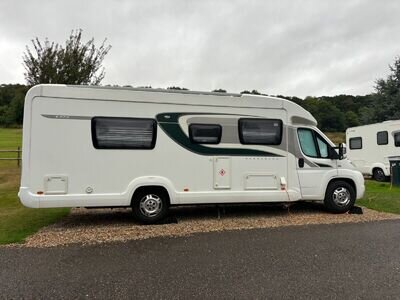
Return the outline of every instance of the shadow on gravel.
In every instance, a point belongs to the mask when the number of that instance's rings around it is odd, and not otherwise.
[[[36,234],[28,238],[24,246],[31,247],[50,247],[71,244],[94,244],[119,241],[138,240],[159,237],[170,237],[187,236],[195,233],[234,230],[241,230],[259,228],[272,228],[276,227],[318,224],[325,224],[374,221],[398,218],[400,216],[376,212],[372,210],[364,209],[364,214],[333,214],[326,211],[322,204],[302,202],[298,202],[289,206],[282,204],[255,204],[184,206],[171,208],[171,212],[169,220],[163,224],[142,226],[134,220],[130,209],[119,208],[111,209],[94,209],[74,208],[69,215],[60,222],[42,229]]]
[[[177,223],[181,221],[209,219],[221,219],[234,217],[241,218],[280,216],[303,214],[322,213],[331,214],[326,212],[324,207],[321,203],[303,202],[298,202],[290,205],[282,204],[244,204],[214,205],[180,206],[171,208],[169,217],[159,225]],[[138,225],[140,224],[134,219],[130,208],[106,208],[92,209],[78,208],[72,210],[71,214],[57,224],[61,227],[66,226],[70,227],[79,226],[93,226],[106,224],[121,225],[125,224]]]

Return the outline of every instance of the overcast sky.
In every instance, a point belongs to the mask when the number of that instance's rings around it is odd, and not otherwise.
[[[154,87],[182,86],[194,90],[210,90],[222,87],[230,92],[255,89],[263,93],[302,96],[347,94],[362,95],[372,92],[375,80],[388,74],[388,66],[400,52],[400,1],[355,0],[329,1],[314,0],[306,1],[281,0],[237,1],[190,1],[186,0],[156,1],[147,0],[139,1],[16,1],[0,0],[0,83],[24,83],[22,56],[25,47],[33,37],[46,38],[63,43],[72,29],[82,28],[85,40],[94,37],[98,45],[105,37],[113,47],[104,60],[106,76],[102,83],[139,86],[150,85]]]

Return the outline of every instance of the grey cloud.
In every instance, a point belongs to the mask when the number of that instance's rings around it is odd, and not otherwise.
[[[397,35],[400,30],[400,23],[397,17],[400,12],[400,1],[317,1],[228,1],[159,1],[28,1],[20,4],[15,1],[0,2],[0,82],[23,82],[21,58],[25,45],[35,36],[63,42],[71,29],[82,28],[86,38],[94,36],[99,43],[106,36],[113,47],[105,60],[106,76],[103,83],[117,84],[150,85],[157,87],[176,85],[199,90],[222,88],[235,92],[245,89],[256,89],[265,93],[304,96],[310,95],[365,94],[372,92],[375,79],[388,74],[388,65],[400,51]]]

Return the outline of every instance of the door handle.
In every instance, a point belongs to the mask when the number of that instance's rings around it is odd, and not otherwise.
[[[299,158],[298,160],[298,164],[299,168],[303,168],[304,166],[304,158]]]

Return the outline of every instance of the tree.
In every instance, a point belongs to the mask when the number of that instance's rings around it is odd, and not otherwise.
[[[400,56],[397,56],[393,65],[389,65],[391,73],[384,79],[382,78],[377,80],[375,88],[377,93],[376,92],[377,101],[375,103],[376,114],[379,121],[384,121],[390,119],[400,119]]]
[[[188,89],[183,87],[183,88],[176,86],[170,86],[172,87],[167,87],[168,90],[180,90],[187,91]]]
[[[254,89],[250,92],[249,90],[245,90],[240,92],[242,94],[248,94],[261,95],[261,93]]]
[[[350,110],[345,113],[345,119],[346,127],[353,127],[361,125],[357,114],[353,111],[350,111]]]
[[[227,93],[227,91],[223,89],[215,89],[211,92],[223,93]]]
[[[105,70],[102,64],[105,57],[111,48],[111,46],[106,44],[106,38],[100,46],[96,47],[94,43],[94,37],[87,42],[82,42],[82,30],[72,31],[64,46],[54,42],[50,42],[47,37],[43,43],[37,37],[32,40],[32,50],[26,45],[26,51],[23,56],[23,64],[26,72],[24,73],[27,84],[30,86],[42,83],[79,84],[99,85],[105,75]]]
[[[23,116],[24,98],[26,93],[28,89],[26,86],[17,84],[13,85],[6,85],[2,84],[4,85],[0,85],[0,127],[8,127],[17,126],[22,124]]]
[[[377,122],[374,109],[371,107],[362,107],[359,112],[359,118],[362,125],[371,124]]]
[[[316,116],[319,126],[323,130],[329,132],[337,132],[335,131],[343,132],[345,129],[345,117],[343,113],[339,109],[329,102],[323,100],[319,102],[318,113]]]
[[[322,100],[319,98],[309,96],[300,104],[313,115],[316,119],[318,123],[318,127],[323,131],[332,132],[340,131],[341,132],[345,130],[345,117],[344,113],[340,111],[337,107],[328,100]]]

